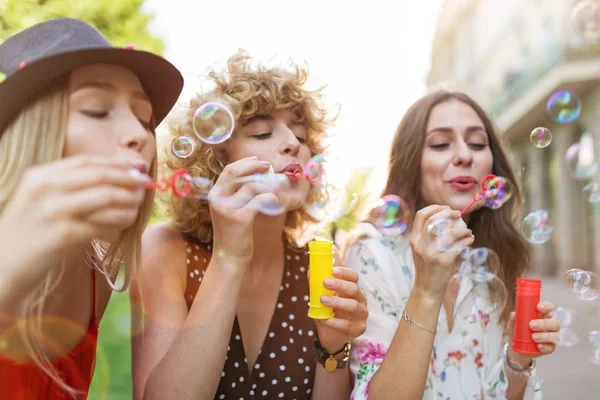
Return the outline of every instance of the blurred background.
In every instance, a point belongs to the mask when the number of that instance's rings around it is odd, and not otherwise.
[[[575,267],[600,274],[600,202],[590,202],[589,193],[582,189],[596,177],[574,180],[564,155],[573,143],[600,142],[600,15],[592,15],[595,0],[445,0],[397,1],[305,0],[301,2],[285,0],[223,1],[179,0],[0,0],[0,40],[42,20],[63,16],[85,19],[99,28],[116,46],[128,45],[162,54],[183,71],[186,84],[179,104],[185,104],[194,93],[204,88],[203,78],[211,68],[221,69],[228,58],[241,47],[262,62],[285,62],[287,56],[310,67],[309,87],[325,86],[326,102],[333,112],[342,105],[331,143],[342,169],[338,183],[348,205],[341,217],[319,228],[326,234],[338,233],[338,241],[361,219],[361,213],[377,198],[385,180],[390,142],[396,127],[408,107],[429,90],[444,88],[466,91],[490,113],[511,150],[512,159],[526,195],[525,213],[545,208],[553,218],[554,233],[548,242],[533,246],[534,256],[530,274],[543,280],[542,298],[575,310],[579,323],[600,330],[600,300],[583,302],[562,284],[565,272]],[[127,294],[114,294],[101,325],[97,367],[90,399],[131,399],[131,386],[128,301]],[[596,399],[600,390],[600,366],[589,362],[590,347],[559,347],[554,356],[538,360],[545,399]],[[546,100],[559,90],[569,90],[581,99],[581,115],[570,123],[558,123],[546,113]],[[531,145],[530,132],[540,126],[552,131],[552,143],[544,149]],[[165,124],[158,129],[160,144],[168,149],[171,145]],[[162,218],[158,209],[152,222]],[[581,30],[581,18],[588,24]]]

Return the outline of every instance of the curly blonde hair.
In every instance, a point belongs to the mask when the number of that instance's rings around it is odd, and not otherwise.
[[[181,120],[168,126],[173,140],[184,135],[194,142],[194,153],[186,158],[178,158],[172,153],[170,145],[165,150],[163,172],[170,175],[177,169],[186,169],[194,176],[199,176],[215,182],[229,161],[226,145],[210,145],[202,142],[195,137],[192,124],[194,114],[199,107],[208,102],[215,101],[226,105],[232,112],[235,122],[234,134],[253,116],[263,114],[267,115],[278,110],[289,110],[292,114],[295,123],[304,123],[308,131],[307,144],[313,156],[325,152],[326,129],[334,122],[335,117],[330,119],[323,103],[322,87],[310,92],[304,87],[309,72],[290,60],[290,68],[280,67],[267,67],[260,64],[253,66],[251,58],[247,52],[240,50],[228,60],[226,70],[222,72],[211,71],[207,76],[217,86],[211,92],[194,96],[190,101]],[[184,233],[193,235],[201,241],[208,242],[212,240],[212,225],[207,200],[188,197],[184,198],[168,195],[159,198],[166,207],[166,214],[177,227]],[[288,237],[296,242],[311,224],[318,222],[302,208],[288,212],[284,230]],[[306,202],[324,201],[328,194],[317,186],[313,185]]]

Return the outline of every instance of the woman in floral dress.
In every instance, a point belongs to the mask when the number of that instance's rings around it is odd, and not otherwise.
[[[439,91],[425,96],[411,107],[398,127],[392,146],[389,177],[383,195],[394,194],[405,200],[408,213],[408,231],[401,235],[389,235],[370,220],[360,225],[357,239],[352,242],[346,252],[345,265],[359,271],[359,285],[368,298],[369,315],[366,332],[353,342],[351,368],[356,378],[352,399],[505,399],[541,399],[540,385],[536,377],[534,356],[514,352],[510,347],[513,327],[516,279],[526,273],[529,260],[528,247],[513,222],[518,216],[521,197],[514,174],[490,120],[475,102],[462,93]],[[468,246],[489,248],[498,255],[501,267],[499,275],[508,291],[507,308],[491,314],[472,312],[478,299],[471,279],[451,279],[460,261],[461,250]],[[507,178],[513,188],[513,197],[498,210],[476,207],[460,217],[460,212],[471,203],[484,178],[491,173]],[[558,340],[559,322],[552,318],[553,303],[543,302],[537,305],[541,318],[530,323],[541,356],[551,354]],[[430,228],[441,219],[453,221],[452,228],[444,234],[450,245],[440,248]]]

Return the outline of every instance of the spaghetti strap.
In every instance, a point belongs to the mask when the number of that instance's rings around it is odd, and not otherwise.
[[[92,269],[92,314],[95,319],[96,317],[96,273],[94,269]]]

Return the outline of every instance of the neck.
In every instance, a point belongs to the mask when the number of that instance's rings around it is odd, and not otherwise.
[[[283,243],[282,236],[287,213],[277,216],[267,216],[259,213],[255,220],[253,229],[254,239],[254,249],[253,258],[250,267],[251,270],[259,271],[268,268],[272,268],[274,262],[276,262],[283,253]]]

